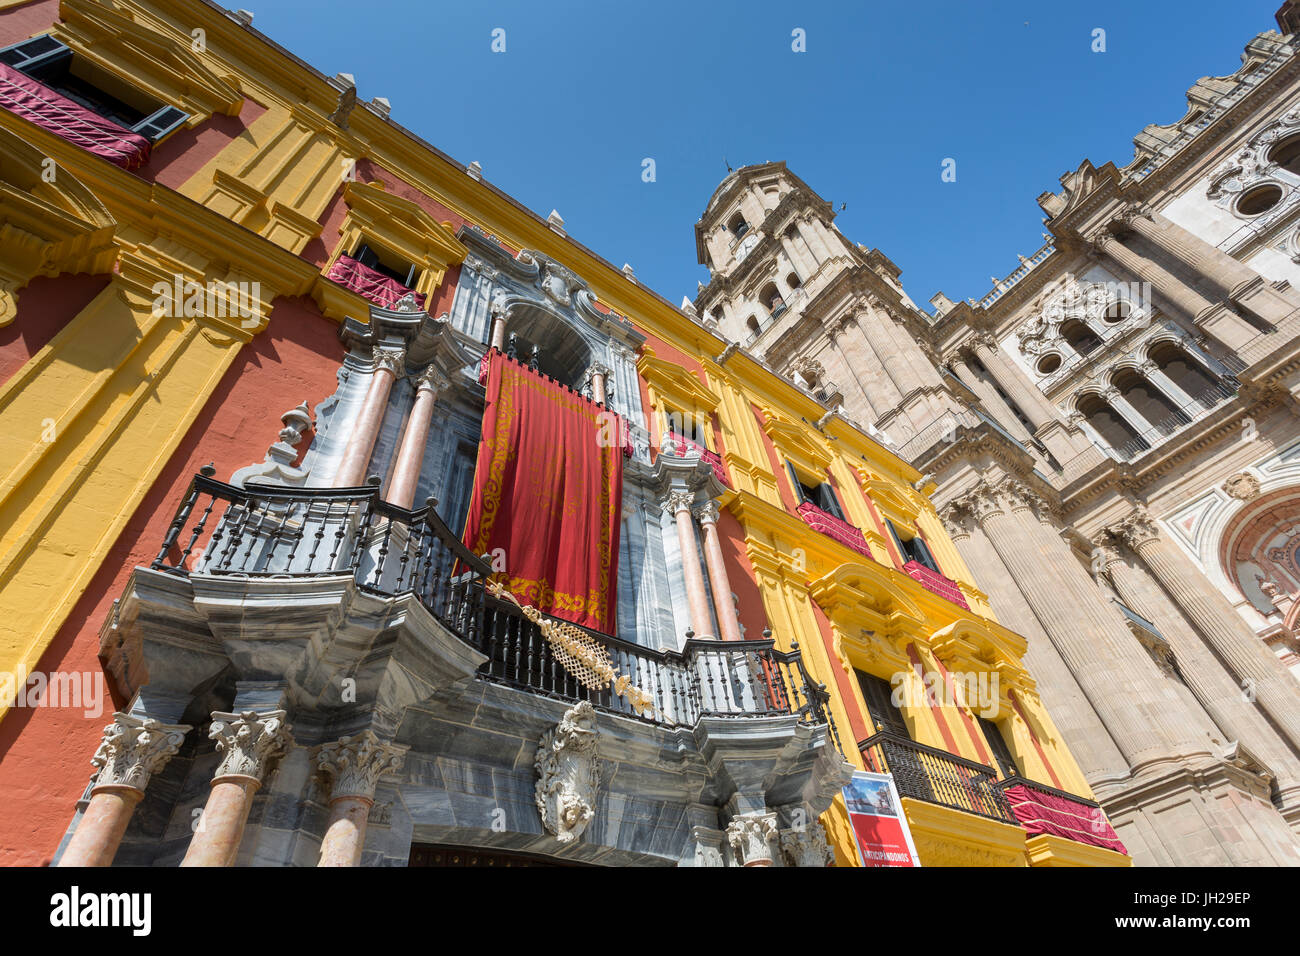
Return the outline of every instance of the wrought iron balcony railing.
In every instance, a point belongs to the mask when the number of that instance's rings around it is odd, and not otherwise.
[[[1019,823],[1005,795],[998,785],[997,772],[992,768],[911,740],[887,731],[881,731],[858,744],[868,768],[876,772],[892,774],[900,795],[1015,825]]]
[[[493,569],[459,540],[430,506],[410,511],[380,500],[378,487],[333,489],[241,488],[215,480],[205,468],[188,488],[151,568],[174,575],[206,574],[266,578],[349,576],[364,590],[390,596],[412,594],[445,628],[489,658],[479,671],[479,678],[562,700],[587,700],[604,711],[667,725],[693,725],[702,717],[797,716],[803,723],[828,725],[834,747],[844,752],[830,714],[826,687],[810,679],[797,646],[782,653],[766,631],[763,639],[734,642],[689,639],[681,651],[656,650],[583,628],[606,648],[616,670],[653,701],[654,712],[639,716],[624,697],[585,687],[561,666],[539,627],[508,602],[493,598],[482,586]]]

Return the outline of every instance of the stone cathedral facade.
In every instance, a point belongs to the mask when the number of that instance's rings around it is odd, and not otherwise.
[[[696,226],[696,253],[712,274],[692,304],[699,317],[856,423],[919,469],[958,550],[998,618],[1028,639],[1026,660],[1091,786],[1136,861],[1162,865],[1295,864],[1300,811],[1300,236],[1300,8],[1288,1],[1277,14],[1277,27],[1250,40],[1234,75],[1202,78],[1187,93],[1186,114],[1172,124],[1144,128],[1127,165],[1081,163],[1040,198],[1048,242],[978,301],[932,297],[933,315],[910,299],[890,258],[840,234],[831,207],[781,162],[742,168],[722,181]]]

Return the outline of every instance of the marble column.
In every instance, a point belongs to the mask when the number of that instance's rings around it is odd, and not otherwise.
[[[922,381],[906,358],[906,353],[898,347],[891,328],[893,321],[884,311],[868,305],[857,312],[855,318],[865,340],[877,357],[899,397],[898,402],[922,385]]]
[[[1300,805],[1300,758],[1252,703],[1248,701],[1235,681],[1185,619],[1140,561],[1132,563],[1114,546],[1104,541],[1099,544],[1103,565],[1118,595],[1128,607],[1150,620],[1169,644],[1182,678],[1201,705],[1230,741],[1238,741],[1261,760],[1276,775],[1284,806]]]
[[[233,865],[237,856],[254,795],[260,787],[271,765],[292,744],[284,710],[263,712],[247,711],[236,713],[213,712],[209,737],[213,739],[222,758],[212,780],[209,796],[181,867],[224,867]]]
[[[1156,433],[1155,424],[1149,421],[1125,398],[1117,387],[1109,386],[1100,395],[1122,419],[1129,424],[1135,433],[1149,444],[1154,444],[1161,436]]]
[[[505,346],[506,324],[506,318],[504,313],[500,312],[493,312],[491,318],[491,324],[489,342],[489,347],[503,352]]]
[[[381,427],[393,384],[403,368],[405,353],[404,349],[378,346],[373,349],[375,368],[360,411],[352,427],[334,483],[334,487],[359,487],[366,479],[366,471]]]
[[[716,502],[709,500],[694,512],[703,531],[705,560],[713,593],[713,602],[722,639],[732,641],[742,640],[736,609],[723,556],[717,525],[719,510]]]
[[[827,327],[827,334],[830,344],[839,354],[844,366],[860,392],[870,413],[870,422],[878,419],[884,410],[892,409],[901,397],[871,344],[865,328],[861,321],[845,316]],[[845,346],[845,338],[852,340],[854,329],[857,333],[859,355],[855,356]]]
[[[834,254],[820,233],[817,222],[810,217],[800,222],[800,233],[811,248],[819,265],[832,258]]]
[[[1256,702],[1293,747],[1300,748],[1300,686],[1278,659],[1235,610],[1227,599],[1165,535],[1161,534],[1155,521],[1144,511],[1137,511],[1111,530],[1127,542],[1241,685],[1242,693]]]
[[[985,482],[972,493],[969,504],[993,546],[1104,723],[1135,774],[1152,765],[1177,761],[1190,755],[1209,756],[1205,740],[1198,739],[1178,697],[1169,693],[1155,664],[1130,633],[1118,610],[1108,602],[1065,541],[1035,514],[1036,496],[1015,481],[993,486]]]
[[[186,733],[191,729],[188,725],[168,725],[149,718],[139,718],[126,713],[114,713],[114,723],[106,727],[100,746],[92,761],[98,772],[89,803],[59,862],[59,867],[106,867],[112,863],[135,808],[143,798],[150,779],[177,753]]]
[[[1059,413],[1048,399],[1025,378],[1024,374],[1013,366],[997,348],[992,335],[986,332],[974,334],[969,341],[969,346],[976,356],[1011,400],[1017,405],[1029,420],[1035,432],[1047,424],[1059,420]]]
[[[593,402],[604,407],[607,403],[607,381],[611,371],[608,367],[597,362],[591,367],[590,378]]]
[[[1150,284],[1160,295],[1188,318],[1197,328],[1201,328],[1227,348],[1234,351],[1259,335],[1259,331],[1222,304],[1213,302],[1156,263],[1136,252],[1119,239],[1107,232],[1102,232],[1093,239],[1094,247],[1103,255],[1115,262],[1125,271]]]
[[[700,564],[700,552],[691,512],[696,496],[691,492],[671,492],[668,496],[668,504],[675,517],[690,616],[690,626],[696,637],[712,637],[707,594]]]
[[[1139,368],[1142,374],[1152,386],[1159,390],[1177,406],[1190,416],[1194,416],[1200,410],[1212,407],[1212,403],[1208,405],[1200,399],[1188,394],[1160,369],[1156,362],[1148,360]]]
[[[400,439],[399,450],[386,498],[390,503],[409,510],[413,504],[427,446],[433,411],[438,396],[450,383],[438,368],[431,364],[419,376],[416,383],[416,396]]]
[[[354,867],[359,865],[364,847],[367,819],[374,802],[375,791],[381,776],[399,771],[408,747],[383,741],[370,730],[321,746],[315,758],[321,774],[331,777],[329,812],[318,867]]]
[[[790,262],[792,271],[800,276],[801,281],[810,274],[807,264],[802,261],[791,239],[788,235],[783,233],[780,237],[780,243]]]

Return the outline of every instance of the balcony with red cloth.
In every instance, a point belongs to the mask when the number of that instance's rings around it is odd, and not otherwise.
[[[147,162],[151,151],[151,140],[102,116],[5,63],[0,63],[0,106],[71,143],[128,170],[139,168]]]
[[[1126,850],[1100,806],[1096,802],[1035,782],[1018,777],[1010,777],[996,784],[1004,793],[1019,824],[1032,836],[1045,834],[1125,854]]]
[[[903,570],[929,590],[934,593],[965,609],[969,610],[969,606],[964,596],[955,582],[940,573],[933,570],[914,560],[906,562],[903,566]]]
[[[697,454],[712,466],[715,476],[728,487],[734,487],[731,483],[724,464],[719,454],[689,439],[674,431],[669,430],[667,436],[686,452]]]
[[[873,556],[861,530],[843,519],[837,517],[805,500],[796,510],[799,515],[811,528],[836,540],[853,550],[869,558]]]
[[[391,308],[406,295],[414,295],[418,307],[424,308],[425,296],[348,255],[342,253],[326,275],[329,279],[357,293],[380,307]]]

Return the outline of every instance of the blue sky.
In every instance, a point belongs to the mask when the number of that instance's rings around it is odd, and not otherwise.
[[[695,257],[693,226],[727,167],[780,159],[835,206],[839,228],[853,241],[879,248],[900,267],[907,292],[921,305],[939,288],[955,299],[980,296],[1042,243],[1041,213],[1034,199],[1082,160],[1129,162],[1133,135],[1148,123],[1170,123],[1185,112],[1185,90],[1200,76],[1233,73],[1247,40],[1270,27],[1278,0],[1224,4],[1106,0],[1084,4],[935,0],[926,3],[631,0],[475,0],[368,0],[340,14],[314,0],[256,0],[256,27],[327,74],[353,73],[362,98],[388,97],[396,120],[462,162],[480,161],[486,178],[543,215],[558,208],[571,235],[616,265],[631,262],[639,279],[676,304],[708,276]],[[957,182],[940,181],[943,159],[956,159]],[[791,51],[793,29],[805,30],[807,52]],[[656,182],[642,182],[643,159],[655,159]],[[1105,29],[1106,52],[1091,52],[1095,28]],[[505,53],[490,49],[495,28],[505,29]]]

